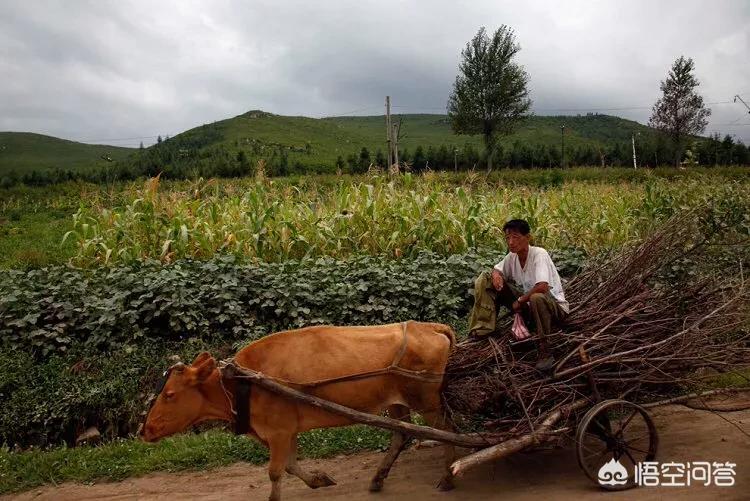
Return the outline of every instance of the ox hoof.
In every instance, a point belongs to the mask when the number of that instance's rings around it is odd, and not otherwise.
[[[454,489],[455,487],[454,485],[452,476],[447,476],[442,478],[439,482],[436,488],[440,491],[449,491]]]
[[[369,492],[379,492],[382,490],[383,486],[383,480],[384,479],[376,478],[371,481],[369,488]]]
[[[329,486],[336,485],[336,481],[334,479],[324,472],[318,471],[311,472],[313,476],[312,481],[309,486],[314,489]]]

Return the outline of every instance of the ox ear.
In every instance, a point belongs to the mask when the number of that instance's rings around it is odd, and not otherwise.
[[[194,367],[196,367],[202,363],[202,362],[211,357],[210,353],[205,351],[200,353],[199,353],[193,361],[191,365]]]
[[[201,384],[205,382],[213,373],[216,368],[216,360],[210,355],[200,363],[196,365],[194,362],[193,367],[193,372],[191,380],[194,384]]]

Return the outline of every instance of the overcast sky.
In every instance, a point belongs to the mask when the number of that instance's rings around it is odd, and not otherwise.
[[[463,1],[210,1],[0,1],[0,130],[31,131],[75,140],[132,146],[152,143],[157,135],[172,135],[201,124],[259,109],[279,114],[314,116],[383,114],[384,95],[391,95],[396,112],[443,113],[457,70],[461,50],[481,25],[491,31],[505,23],[514,29],[522,49],[517,58],[529,73],[534,112],[540,115],[601,112],[646,122],[670,65],[680,54],[694,58],[702,96],[714,111],[706,132],[732,133],[750,144],[750,115],[740,103],[731,102],[738,93],[750,104],[750,1],[726,1]]]

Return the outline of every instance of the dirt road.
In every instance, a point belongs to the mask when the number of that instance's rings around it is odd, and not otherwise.
[[[750,500],[750,438],[744,433],[750,433],[750,410],[715,414],[711,412],[694,410],[681,406],[656,408],[654,414],[660,433],[660,450],[657,460],[682,462],[703,460],[736,463],[736,485],[732,487],[653,487],[613,493],[602,492],[587,480],[578,468],[572,448],[522,453],[470,472],[456,482],[457,489],[447,493],[436,491],[433,487],[438,479],[442,462],[440,448],[406,451],[395,465],[380,494],[370,494],[366,488],[382,454],[373,452],[323,460],[302,460],[303,467],[323,469],[337,479],[338,485],[318,490],[310,490],[298,479],[287,476],[282,487],[284,499],[329,500],[378,499],[418,501],[429,499],[449,500],[468,499],[574,500],[603,499],[614,501],[622,499],[654,500],[659,499],[723,500]],[[266,499],[270,486],[264,467],[237,464],[229,467],[206,471],[167,474],[159,473],[115,483],[88,485],[66,484],[56,487],[37,488],[11,498],[21,500],[164,500],[189,499],[212,500],[239,499]]]

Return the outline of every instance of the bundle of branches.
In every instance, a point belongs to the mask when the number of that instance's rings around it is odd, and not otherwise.
[[[535,338],[521,342],[513,342],[507,328],[496,336],[460,342],[448,363],[444,395],[447,406],[456,424],[513,435],[534,431],[550,415],[581,399],[625,398],[636,402],[665,397],[692,387],[708,372],[701,367],[710,367],[712,372],[726,372],[750,365],[750,341],[748,294],[742,275],[742,256],[717,263],[716,256],[734,257],[716,243],[726,244],[727,233],[712,222],[715,215],[708,210],[701,210],[674,217],[655,231],[646,240],[599,261],[574,278],[564,289],[572,309],[563,329],[552,334],[550,341],[557,363],[552,374],[539,373],[534,367],[537,357]],[[731,270],[727,262],[736,264]]]

